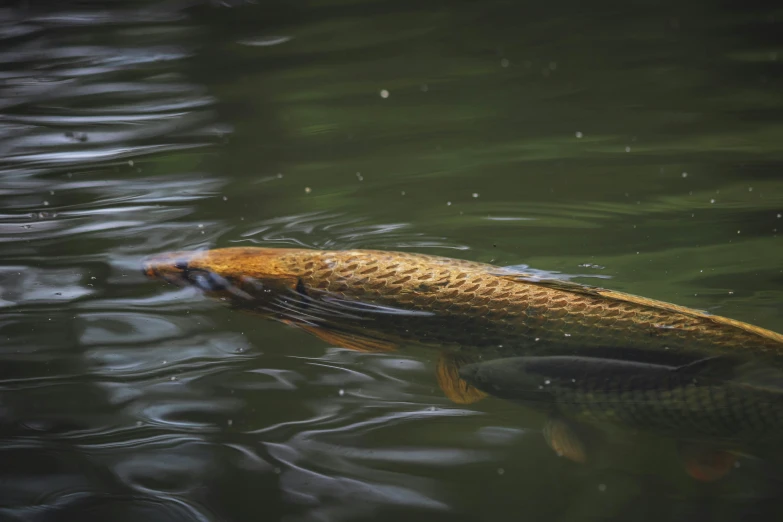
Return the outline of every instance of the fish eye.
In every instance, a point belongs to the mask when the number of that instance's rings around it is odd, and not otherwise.
[[[188,263],[185,261],[180,261],[175,261],[174,265],[176,269],[184,271],[188,269]]]

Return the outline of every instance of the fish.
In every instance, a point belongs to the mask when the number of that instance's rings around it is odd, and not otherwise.
[[[783,388],[770,388],[768,372],[751,365],[727,365],[719,358],[709,358],[677,367],[651,363],[577,356],[520,356],[470,364],[461,368],[459,376],[480,390],[499,398],[521,403],[550,415],[542,432],[548,444],[559,454],[575,462],[586,463],[588,441],[578,432],[586,427],[603,430],[607,425],[679,440],[687,472],[700,481],[711,481],[722,477],[732,468],[738,455],[750,453],[758,446],[775,447],[783,440]]]
[[[468,383],[458,375],[461,366],[478,361],[525,355],[590,355],[646,361],[689,362],[713,355],[739,361],[753,359],[783,368],[783,335],[743,322],[652,299],[484,263],[418,253],[371,250],[321,250],[300,248],[231,247],[207,250],[167,252],[146,258],[142,271],[149,277],[180,286],[192,286],[239,309],[305,330],[330,344],[360,351],[387,352],[409,344],[435,347],[440,354],[436,375],[440,386],[451,401],[467,405],[487,395]]]

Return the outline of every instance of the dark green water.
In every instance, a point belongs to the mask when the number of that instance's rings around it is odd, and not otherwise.
[[[388,356],[336,349],[297,330],[234,312],[193,292],[146,281],[140,271],[141,258],[161,251],[236,245],[379,248],[420,252],[583,275],[579,280],[706,310],[783,332],[783,147],[783,11],[757,2],[468,2],[346,1],[242,3],[34,2],[0,11],[0,520],[17,521],[504,520],[617,521],[773,520],[783,515],[783,472],[775,462],[747,457],[723,480],[706,484],[690,480],[667,441],[622,445],[593,465],[579,465],[553,455],[541,437],[541,416],[495,399],[460,407],[447,401],[434,380],[435,353],[411,348]]]

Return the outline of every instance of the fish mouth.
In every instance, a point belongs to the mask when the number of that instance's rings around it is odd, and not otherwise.
[[[196,251],[181,251],[155,255],[147,258],[142,263],[142,271],[148,278],[162,280],[174,285],[182,287],[189,286],[194,286],[206,292],[214,292],[225,290],[229,285],[223,277],[213,272],[192,266],[192,261],[201,253]]]

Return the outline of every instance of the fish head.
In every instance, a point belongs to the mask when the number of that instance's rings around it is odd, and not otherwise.
[[[298,280],[295,264],[290,262],[291,253],[308,252],[302,249],[268,248],[228,248],[198,251],[176,251],[155,255],[146,259],[143,264],[143,271],[149,278],[162,280],[174,285],[184,287],[189,286],[197,288],[210,297],[221,298],[244,307],[257,307],[266,303],[270,303],[281,296],[295,292]]]

